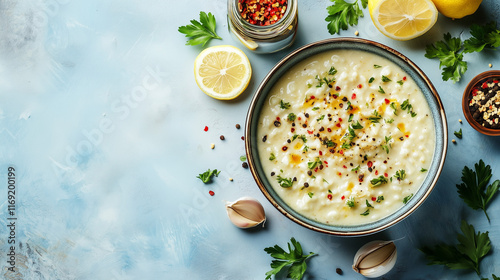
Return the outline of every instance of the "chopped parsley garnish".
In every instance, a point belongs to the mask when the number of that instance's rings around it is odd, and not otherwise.
[[[373,115],[368,118],[369,119],[371,123],[379,123],[380,119],[382,118],[376,109],[375,111],[374,109]]]
[[[381,68],[382,66],[374,64],[374,66],[373,64],[374,68]]]
[[[314,193],[312,192],[308,192],[308,195],[311,199],[313,197]]]
[[[211,170],[209,169],[203,173],[199,174],[196,178],[199,178],[202,182],[206,184],[209,183],[214,176],[217,178],[221,171],[217,171],[217,169]]]
[[[358,166],[350,170],[354,172],[359,171],[360,167],[360,165],[358,165]]]
[[[274,258],[270,265],[272,269],[266,273],[266,280],[271,279],[274,275],[282,273],[288,277],[294,280],[298,280],[302,279],[305,272],[307,268],[306,260],[317,254],[311,252],[307,255],[303,254],[302,246],[292,236],[291,243],[293,247],[288,243],[289,252],[287,252],[279,246],[277,245],[270,247],[265,248],[264,251]]]
[[[315,111],[319,110],[321,108],[317,107],[313,107],[312,110]]]
[[[404,80],[400,80],[396,82],[398,83],[398,84],[402,86],[404,82],[402,81]]]
[[[309,169],[313,169],[317,167],[318,165],[318,167],[323,164],[320,158],[316,156],[315,161],[311,162],[307,162],[309,163],[307,164]]]
[[[283,109],[289,109],[291,106],[289,102],[284,102],[282,99],[280,102],[280,108]]]
[[[359,215],[366,216],[370,214],[370,209],[367,209],[362,213]]]
[[[334,75],[338,72],[337,71],[334,66],[331,66],[330,70],[328,72],[329,75]]]
[[[408,114],[409,114],[413,117],[415,117],[417,114],[413,112],[413,108],[411,104],[410,104],[408,99],[406,99],[400,106],[400,108],[404,111],[406,110]]]
[[[371,185],[374,187],[381,186],[379,185],[386,184],[388,182],[387,178],[385,176],[381,175],[380,176],[371,180],[370,181]]]
[[[390,104],[390,108],[394,109],[393,110],[394,115],[398,116],[396,115],[398,115],[397,111],[397,109],[398,111],[397,106],[395,102],[391,102]]]
[[[342,149],[346,150],[351,148],[351,143],[347,142],[343,142],[341,146]]]
[[[240,161],[245,162],[247,160],[246,156],[240,156]]]
[[[396,172],[394,176],[398,181],[404,180],[406,177],[406,173],[404,169],[403,169],[396,171]]]
[[[297,116],[293,113],[289,113],[287,117],[288,121],[293,121],[291,122],[295,121]]]
[[[276,157],[274,153],[270,153],[270,155],[269,160],[272,161],[276,159]]]
[[[325,115],[322,115],[318,118],[317,119],[318,122],[324,119]]]
[[[378,196],[376,200],[377,203],[379,203],[384,200],[384,196]]]
[[[329,182],[325,179],[323,177],[323,182],[326,182],[324,183],[329,184]],[[331,193],[330,189],[329,192]]]
[[[385,122],[389,124],[392,124],[394,121],[394,119],[390,118],[392,119],[384,119]]]
[[[385,94],[385,91],[384,90],[380,85],[379,88],[378,92],[382,94]]]
[[[382,144],[382,147],[387,154],[389,154],[390,148],[392,147],[390,143],[389,142],[391,141],[392,137],[390,136],[385,136],[385,144]]]
[[[366,198],[365,202],[366,200],[366,206],[369,208],[374,208],[369,202]]]
[[[352,3],[347,2],[344,0],[331,0],[333,3],[333,5],[327,7],[328,16],[324,20],[328,22],[327,29],[331,35],[340,34],[340,30],[347,30],[347,27],[357,25],[359,17],[364,17],[363,12],[358,3],[358,0]],[[368,0],[361,0],[362,9],[367,7]]]
[[[423,168],[421,168],[420,172],[424,172],[429,171],[427,169]]]
[[[385,82],[389,82],[392,80],[386,76],[382,75],[382,81]]]
[[[346,202],[346,205],[351,208],[355,207],[355,201],[354,197],[350,197]]]
[[[459,195],[469,207],[475,210],[482,209],[488,220],[490,220],[486,210],[488,204],[497,193],[499,189],[500,180],[495,180],[492,184],[488,185],[489,182],[492,176],[492,171],[490,165],[487,165],[481,160],[474,165],[475,172],[466,166],[465,165],[462,171],[462,183],[456,186]]]
[[[454,134],[457,138],[462,139],[462,129],[458,130],[460,131],[454,131]]]
[[[306,145],[304,145],[303,151],[306,152],[310,151],[309,150],[309,147]]]
[[[372,83],[375,79],[374,77],[371,77],[368,82],[368,83]]]
[[[403,201],[404,204],[407,204],[412,197],[413,197],[413,193],[409,195],[404,198]]]
[[[284,178],[279,175],[278,174],[277,179],[278,183],[281,187],[286,188],[292,187],[293,183],[293,179],[291,178]]]
[[[322,144],[326,145],[329,148],[336,147],[337,144],[331,140],[325,137],[325,139],[323,139]]]
[[[359,122],[358,120],[356,123],[352,125],[352,128],[355,129],[363,129],[363,127]]]

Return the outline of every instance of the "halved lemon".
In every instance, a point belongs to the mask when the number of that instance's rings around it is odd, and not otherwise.
[[[385,35],[393,39],[402,41],[412,39],[424,34],[436,23],[438,16],[438,12],[433,2],[429,0],[369,0],[368,5],[370,15],[377,29]]]
[[[240,95],[247,87],[252,75],[251,65],[247,57],[244,52],[237,48],[229,45],[221,45],[208,48],[202,51],[195,60],[194,71],[196,83],[203,92],[216,99],[223,100],[228,100],[233,99]]]

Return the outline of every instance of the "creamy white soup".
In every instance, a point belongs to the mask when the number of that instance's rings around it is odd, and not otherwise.
[[[432,115],[423,94],[414,81],[398,66],[386,59],[367,52],[352,50],[335,50],[313,56],[293,67],[274,85],[261,112],[258,129],[258,150],[267,178],[281,198],[293,209],[304,216],[322,223],[338,225],[356,225],[376,221],[392,213],[410,201],[424,180],[432,160],[435,143],[435,133]]]

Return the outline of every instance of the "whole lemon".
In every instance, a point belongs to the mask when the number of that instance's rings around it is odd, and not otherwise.
[[[451,18],[455,19],[459,19],[472,14],[476,12],[482,1],[483,0],[432,0],[434,3],[438,11],[445,16]]]

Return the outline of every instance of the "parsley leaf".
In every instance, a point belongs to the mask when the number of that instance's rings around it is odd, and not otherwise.
[[[340,30],[347,30],[347,27],[357,25],[359,17],[364,17],[363,12],[360,7],[357,0],[353,3],[349,3],[343,0],[331,0],[333,3],[333,5],[327,7],[328,15],[325,19],[325,21],[329,22],[327,27],[330,34],[332,35],[336,34],[340,34]],[[361,4],[363,8],[367,8],[368,0],[361,0]]]
[[[444,41],[439,41],[434,44],[426,46],[426,52],[425,57],[432,59],[433,58],[438,58],[440,61],[440,65],[439,67],[443,69],[442,73],[442,77],[443,81],[451,80],[455,82],[460,81],[462,75],[466,72],[467,68],[467,62],[463,61],[463,57],[462,42],[460,38],[451,37],[450,33],[446,33],[443,37]]]
[[[288,245],[289,252],[287,252],[279,246],[277,245],[270,247],[265,248],[264,251],[274,258],[270,265],[272,269],[266,273],[266,279],[271,279],[272,276],[277,274],[282,270],[287,273],[287,277],[296,280],[302,279],[305,272],[307,268],[306,260],[315,255],[317,255],[311,251],[308,255],[304,255],[302,249],[301,244],[292,237],[290,241],[293,246],[293,249],[289,242]]]
[[[199,178],[202,182],[206,184],[210,182],[213,176],[218,177],[221,171],[217,171],[217,169],[211,170],[209,169],[205,172],[200,174],[195,178]]]
[[[289,109],[291,106],[289,102],[285,102],[282,100],[280,100],[280,108],[286,110],[284,109]]]
[[[316,157],[314,162],[308,162],[307,164],[309,169],[313,169],[317,167],[318,165],[318,167],[323,164],[323,163],[319,157]]]
[[[476,24],[472,24],[470,34],[471,32],[472,37],[464,41],[464,53],[480,52],[485,48],[494,49],[500,46],[500,30],[497,30],[496,24],[495,22],[491,22],[482,26]]]
[[[284,188],[288,188],[292,186],[293,184],[293,179],[291,178],[284,178],[279,175],[277,177],[278,184],[282,187]]]
[[[475,210],[482,209],[489,221],[491,221],[486,211],[487,205],[498,191],[499,189],[500,180],[495,180],[492,184],[488,185],[492,175],[490,166],[485,164],[481,159],[479,162],[474,165],[475,171],[465,166],[462,171],[462,182],[460,185],[456,185],[458,194],[468,206]]]
[[[434,248],[424,247],[420,249],[426,256],[429,261],[427,265],[444,265],[451,269],[473,269],[480,276],[480,268],[479,264],[482,258],[487,255],[491,248],[491,243],[487,232],[483,233],[479,232],[476,234],[474,227],[463,220],[460,227],[463,234],[458,234],[456,239],[460,242],[456,246],[445,244],[437,244]]]
[[[200,21],[195,20],[191,20],[191,25],[182,26],[178,28],[178,32],[185,34],[185,37],[192,38],[186,42],[186,45],[193,45],[202,44],[203,47],[211,38],[218,39],[223,39],[218,36],[215,30],[216,28],[216,21],[214,15],[209,12],[208,15],[202,11],[200,13]]]
[[[371,180],[370,182],[373,187],[375,187],[379,186],[388,182],[387,178],[382,175],[380,175],[380,176]]]
[[[407,204],[412,197],[413,197],[413,193],[409,195],[404,198],[403,201],[404,204]]]
[[[457,138],[462,139],[462,129],[458,130],[460,131],[454,131],[454,134]]]

